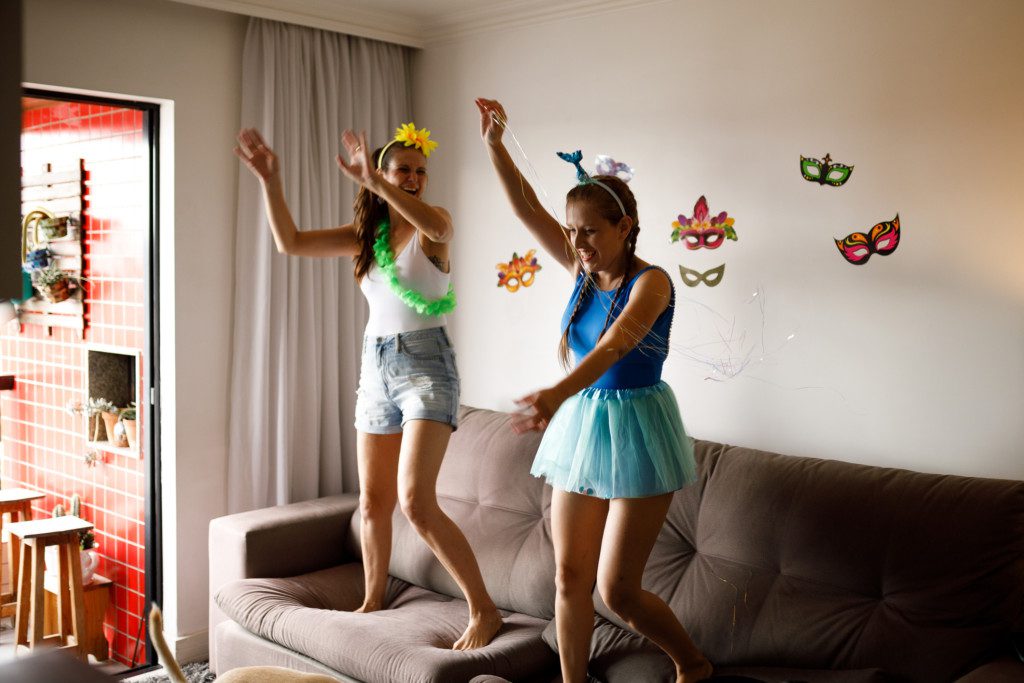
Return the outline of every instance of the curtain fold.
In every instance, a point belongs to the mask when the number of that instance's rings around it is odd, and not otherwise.
[[[357,490],[355,431],[352,427],[362,334],[367,317],[366,304],[352,276],[352,260],[296,257],[276,253],[257,180],[240,164],[236,231],[233,335],[228,444],[228,508],[234,512]],[[388,140],[398,124],[411,118],[411,53],[406,47],[261,19],[251,19],[244,46],[241,127],[258,127],[279,158],[285,195],[299,229],[333,227],[350,222],[357,186],[342,175],[335,162],[343,129],[365,130],[371,145]]]

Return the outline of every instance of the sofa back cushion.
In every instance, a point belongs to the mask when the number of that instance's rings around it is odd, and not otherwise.
[[[439,504],[465,534],[479,562],[489,593],[499,608],[547,619],[553,618],[554,590],[554,562],[550,536],[550,489],[528,473],[540,439],[537,433],[517,435],[511,430],[509,414],[463,407],[459,414],[459,427],[452,437],[442,465],[437,486]],[[401,513],[396,511],[393,530],[393,548],[390,571],[393,576],[446,595],[461,597],[461,593],[454,581]],[[358,531],[359,519],[356,514],[352,531]]]
[[[913,681],[948,680],[1006,646],[1010,632],[1024,625],[1024,482],[934,475],[776,454],[697,441],[696,450],[701,477],[698,483],[677,493],[645,574],[645,586],[666,599],[711,660],[720,665],[798,665],[809,668],[855,669],[875,666]]]

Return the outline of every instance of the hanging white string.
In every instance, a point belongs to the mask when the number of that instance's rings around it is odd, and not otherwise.
[[[677,319],[685,319],[689,332],[687,343],[673,342],[651,330],[643,339],[633,334],[629,325],[619,326],[640,349],[655,351],[666,348],[670,356],[678,356],[699,367],[706,373],[704,380],[722,382],[744,376],[787,390],[825,389],[833,391],[845,401],[845,396],[832,388],[811,386],[787,387],[771,381],[749,375],[749,370],[760,365],[786,348],[797,336],[795,329],[783,334],[780,341],[772,343],[766,339],[768,324],[768,301],[764,288],[759,286],[746,301],[745,305],[756,304],[759,333],[755,339],[748,331],[748,326],[737,323],[736,316],[726,317],[708,305],[685,296],[677,296],[676,307]],[[565,225],[551,199],[534,165],[519,139],[503,117],[492,111],[491,116],[510,136],[529,174],[531,183],[543,195],[546,208],[560,225]],[[603,301],[605,308],[610,304],[615,292],[601,290],[583,264],[579,255],[568,236],[568,232],[563,226],[562,233],[570,253],[577,262],[578,270],[589,282],[591,292]],[[628,314],[620,313],[619,317],[629,319]],[[520,184],[525,181],[520,171]],[[523,187],[523,196],[529,201]]]

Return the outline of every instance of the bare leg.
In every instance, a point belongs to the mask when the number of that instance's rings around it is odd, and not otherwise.
[[[436,494],[436,483],[441,464],[451,433],[451,426],[442,423],[426,420],[410,420],[404,427],[398,477],[401,507],[408,519],[461,589],[469,605],[470,619],[468,628],[454,644],[452,649],[465,650],[483,647],[492,640],[502,625],[501,616],[487,592],[478,564],[471,548],[463,533],[438,505]]]
[[[556,593],[555,614],[559,656],[563,683],[578,683],[586,680],[594,618],[593,590],[597,572],[605,521],[608,513],[608,500],[557,490],[553,491],[552,508],[552,529],[556,568]]]
[[[398,497],[397,488],[397,476],[402,434],[380,435],[358,432],[357,445],[358,468],[360,484],[361,542],[365,580],[365,593],[364,602],[357,612],[370,612],[382,609],[385,591],[392,545],[392,517]]]
[[[656,644],[671,657],[676,667],[677,683],[694,683],[711,675],[713,667],[692,641],[670,607],[658,596],[642,589],[641,582],[645,566],[664,521],[672,498],[672,493],[647,498],[629,499],[613,499],[611,502],[598,575],[598,586],[605,603],[633,629]]]

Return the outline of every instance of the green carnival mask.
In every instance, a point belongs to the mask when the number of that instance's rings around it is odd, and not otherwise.
[[[801,155],[801,173],[806,180],[824,185],[826,184],[837,187],[841,186],[846,183],[855,167],[837,163],[833,164],[829,154],[822,159],[808,158]]]

